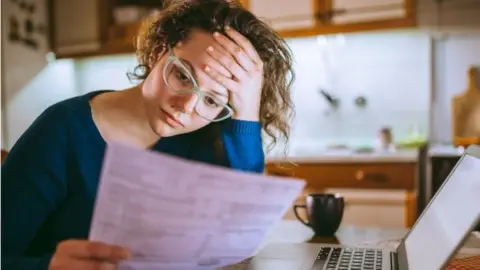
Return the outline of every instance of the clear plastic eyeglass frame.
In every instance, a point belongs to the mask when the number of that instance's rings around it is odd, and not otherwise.
[[[168,53],[168,57],[164,63],[163,74],[163,78],[167,86],[171,92],[178,94],[186,94],[195,93],[197,96],[197,100],[195,106],[196,111],[198,102],[207,95],[217,100],[218,99],[208,94],[201,90],[198,84],[193,76],[189,70],[178,57],[173,54],[173,50],[169,48]],[[167,67],[173,62],[182,67],[193,84],[193,86],[191,89],[182,91],[176,91],[170,87],[167,81]],[[226,104],[222,103],[224,107],[228,110],[228,114],[218,119],[209,119],[203,116],[197,111],[201,117],[208,121],[215,122],[219,122],[229,118],[233,115],[233,109]]]

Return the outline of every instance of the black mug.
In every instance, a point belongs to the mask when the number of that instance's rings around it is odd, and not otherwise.
[[[306,198],[306,204],[293,206],[293,210],[296,217],[304,224],[309,227],[319,236],[333,236],[339,228],[343,217],[344,209],[344,197],[338,194],[309,194]],[[305,208],[307,213],[308,221],[304,221],[299,215],[297,211],[298,208]]]

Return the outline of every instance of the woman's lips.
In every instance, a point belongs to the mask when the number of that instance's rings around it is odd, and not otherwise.
[[[184,127],[183,123],[182,122],[178,120],[170,114],[162,109],[160,109],[163,114],[164,114],[166,123],[173,127]]]

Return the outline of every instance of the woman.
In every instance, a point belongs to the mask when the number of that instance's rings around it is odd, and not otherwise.
[[[292,106],[289,94],[289,86],[293,77],[290,52],[285,42],[271,29],[235,2],[218,0],[198,0],[187,2],[167,2],[157,18],[140,37],[137,45],[138,65],[133,75],[141,81],[137,86],[121,91],[97,91],[60,102],[48,108],[26,131],[11,150],[2,168],[2,269],[114,269],[117,262],[128,257],[128,250],[107,244],[87,241],[89,229],[102,160],[106,143],[114,141],[135,147],[157,151],[202,162],[230,167],[234,169],[262,173],[264,166],[261,131],[265,132],[275,144],[278,134],[288,139],[288,119]]]

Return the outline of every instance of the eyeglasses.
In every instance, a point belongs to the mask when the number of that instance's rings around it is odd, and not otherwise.
[[[227,103],[217,96],[212,93],[201,91],[195,79],[191,74],[190,70],[184,65],[180,59],[173,54],[172,50],[169,50],[169,55],[164,65],[163,74],[164,80],[169,90],[176,94],[182,95],[183,94],[191,94],[193,93],[197,95],[197,99],[194,107],[196,112],[203,118],[209,121],[216,122],[224,120],[230,117],[233,113],[233,111]]]

